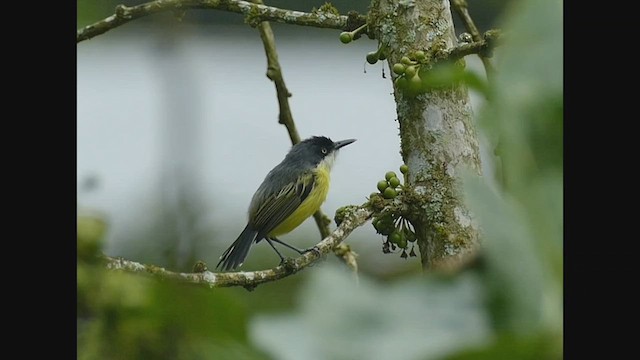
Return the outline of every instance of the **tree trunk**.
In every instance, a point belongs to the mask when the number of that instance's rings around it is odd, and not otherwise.
[[[474,254],[478,244],[478,229],[463,201],[462,187],[459,177],[461,168],[465,167],[480,174],[479,149],[468,92],[465,84],[453,84],[443,89],[433,90],[414,97],[408,96],[394,85],[397,114],[400,130],[402,158],[409,168],[408,179],[414,190],[409,205],[411,214],[407,217],[414,226],[421,255],[423,269],[446,269],[457,268]],[[401,62],[401,58],[416,50],[422,50],[427,53],[434,48],[447,49],[454,47],[457,43],[448,0],[399,1],[389,0],[373,0],[370,8],[369,21],[369,31],[385,46],[389,67]],[[392,82],[398,76],[392,73]]]

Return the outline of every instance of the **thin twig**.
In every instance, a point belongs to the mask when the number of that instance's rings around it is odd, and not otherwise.
[[[257,285],[281,279],[294,274],[313,264],[330,252],[349,236],[352,231],[367,222],[374,212],[366,204],[356,208],[348,214],[336,229],[315,246],[318,251],[311,251],[295,259],[291,259],[283,264],[272,269],[249,272],[214,273],[207,270],[195,273],[183,273],[173,272],[157,266],[143,264],[125,259],[106,256],[102,257],[107,269],[123,271],[131,273],[144,273],[157,278],[184,282],[209,287],[221,287],[242,286],[252,291]]]
[[[476,26],[469,13],[468,9],[468,5],[466,0],[453,0],[452,3],[454,9],[459,16],[462,20],[467,30],[471,35],[474,42],[480,42],[484,40],[481,33]],[[495,70],[489,58],[485,56],[481,51],[477,53],[480,58],[484,66],[487,77],[490,81],[494,74]]]
[[[301,139],[296,127],[291,110],[288,99],[291,95],[286,86],[277,54],[274,35],[269,22],[263,20],[258,27],[265,51],[267,59],[267,77],[274,82],[276,89],[277,97],[279,105],[279,123],[285,126],[287,130],[292,144],[300,143]],[[325,238],[330,232],[328,225],[331,223],[329,219],[320,209],[313,215],[320,233],[321,238]],[[263,5],[262,0],[254,0],[255,4]]]
[[[451,49],[447,50],[443,57],[450,59],[458,59],[471,54],[477,54],[482,57],[483,53],[492,51],[494,47],[500,45],[502,38],[502,36],[500,32],[496,30],[489,30],[483,35],[479,41],[463,44]]]
[[[366,17],[362,15],[356,16],[357,21],[346,15],[337,15],[330,13],[309,13],[289,10],[238,0],[158,0],[130,7],[123,5],[116,6],[114,15],[77,30],[77,42],[89,39],[113,29],[131,21],[157,13],[171,11],[181,12],[191,9],[212,9],[240,14],[244,14],[246,22],[253,26],[257,25],[262,21],[270,21],[322,28],[338,29],[347,31],[356,25],[360,26],[366,22]]]
[[[279,107],[279,123],[284,125],[288,132],[292,145],[301,141],[294,122],[288,99],[291,95],[286,86],[283,76],[276,49],[274,35],[269,22],[263,21],[258,27],[265,51],[267,59],[267,77],[274,82],[276,89]]]

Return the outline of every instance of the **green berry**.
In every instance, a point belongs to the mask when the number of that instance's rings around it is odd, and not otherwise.
[[[409,242],[413,242],[416,240],[416,236],[414,232],[407,228],[406,228],[404,232],[404,234],[406,238]]]
[[[415,60],[421,61],[425,60],[426,56],[424,52],[425,51],[419,50],[414,53]]]
[[[381,60],[386,60],[387,57],[385,52],[379,50],[378,59]]]
[[[388,241],[394,244],[398,245],[399,248],[405,249],[407,246],[407,240],[403,234],[403,233],[395,229],[388,237]]]
[[[388,237],[388,241],[392,243],[397,244],[401,241],[402,236],[400,232],[396,230],[395,229]]]
[[[399,234],[401,235],[399,241],[396,243],[400,248],[405,249],[407,248],[408,242],[407,244],[407,240],[405,237],[402,233]]]
[[[353,40],[352,36],[350,32],[342,32],[340,35],[340,41],[345,44],[349,43]]]
[[[422,89],[422,81],[418,74],[417,74],[411,78],[408,82],[408,90],[413,93],[416,94]]]
[[[409,57],[405,56],[404,55],[401,59],[401,63],[407,65],[412,65],[413,63],[413,62]]]
[[[397,177],[392,177],[388,182],[391,187],[394,188],[398,187],[399,186],[401,182],[400,181]]]
[[[397,64],[394,64],[392,69],[395,74],[402,75],[405,71],[405,67],[404,65],[400,63],[395,63]]]
[[[377,52],[369,52],[366,56],[366,58],[367,62],[371,64],[375,64],[378,60],[378,56]]]
[[[403,90],[407,88],[408,86],[408,81],[403,75],[402,77],[398,77],[395,81],[396,87]]]
[[[385,178],[388,182],[391,178],[396,177],[397,177],[395,172],[391,171],[389,171],[385,174]]]
[[[382,180],[377,183],[377,187],[380,192],[384,192],[384,191],[389,185],[387,181],[386,180]]]
[[[406,174],[408,171],[408,166],[405,164],[404,164],[400,166],[400,171],[402,174]]]
[[[383,197],[387,199],[391,199],[396,197],[397,195],[397,193],[395,189],[391,187],[387,187],[384,191],[383,193]]]
[[[416,75],[417,71],[417,70],[416,66],[411,65],[411,66],[406,67],[405,72],[405,76],[407,76],[407,78],[411,78]]]
[[[387,217],[379,219],[375,226],[377,231],[381,234],[386,236],[393,232],[395,228],[394,224],[390,217]]]
[[[392,233],[393,229],[394,229],[393,225],[389,226],[383,226],[379,231],[379,233],[385,236],[386,236]],[[385,225],[384,222],[383,225]]]
[[[393,220],[389,214],[388,214],[383,217],[375,218],[372,222],[372,223],[374,227],[377,231],[379,233],[386,236],[388,235],[395,230],[395,226],[394,225]]]

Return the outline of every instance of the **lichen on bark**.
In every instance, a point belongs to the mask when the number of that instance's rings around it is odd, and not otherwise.
[[[407,96],[399,89],[394,86],[394,94],[401,141],[401,156],[409,168],[408,178],[412,189],[412,196],[408,198],[410,209],[410,220],[415,227],[423,268],[432,269],[456,267],[466,255],[474,253],[478,243],[478,230],[463,202],[462,187],[459,178],[461,166],[480,173],[479,149],[468,91],[464,84],[456,83],[445,88],[432,90],[416,96]],[[432,54],[455,47],[457,43],[448,0],[402,1],[372,0],[368,20],[370,32],[387,47],[387,57],[390,67],[412,51],[421,50]],[[397,75],[393,74],[390,81],[394,81]]]

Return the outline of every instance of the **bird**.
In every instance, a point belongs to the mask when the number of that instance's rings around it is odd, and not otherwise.
[[[312,136],[292,146],[284,159],[269,172],[252,197],[248,210],[248,220],[244,229],[233,243],[223,252],[216,267],[224,271],[235,270],[243,264],[253,243],[257,243],[264,239],[274,250],[280,258],[281,265],[286,259],[274,245],[274,241],[301,254],[301,255],[316,248],[299,249],[280,240],[276,237],[291,232],[317,211],[326,199],[330,183],[330,172],[339,150],[357,139],[348,139],[335,142],[324,136]]]

